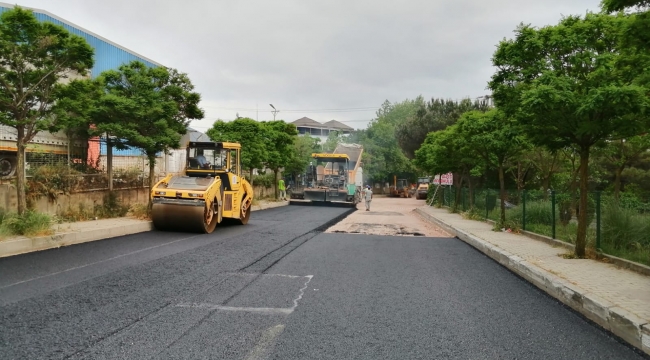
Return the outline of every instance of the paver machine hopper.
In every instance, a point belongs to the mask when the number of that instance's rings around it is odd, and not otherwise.
[[[254,193],[251,184],[242,177],[241,160],[241,147],[240,143],[218,142],[190,142],[187,148],[185,175],[169,175],[157,183],[151,190],[153,206],[152,211],[152,218],[155,228],[162,230],[212,233],[218,224],[226,220],[245,225],[250,219],[250,210]]]

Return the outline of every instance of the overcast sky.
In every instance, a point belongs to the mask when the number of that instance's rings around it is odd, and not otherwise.
[[[356,128],[364,128],[385,99],[394,102],[418,96],[457,99],[487,95],[486,84],[492,74],[491,57],[497,43],[505,37],[511,37],[516,26],[522,22],[540,26],[557,23],[562,16],[599,10],[599,0],[336,0],[258,0],[198,0],[176,1],[153,0],[12,0],[20,5],[43,9],[160,63],[187,73],[202,96],[206,119],[192,123],[197,129],[205,130],[218,118],[230,120],[239,115],[265,120],[272,119],[270,102],[281,112],[276,117],[290,122],[304,116],[323,122],[336,119]]]

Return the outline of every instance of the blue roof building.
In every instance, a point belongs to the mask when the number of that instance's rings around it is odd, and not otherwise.
[[[124,64],[130,63],[131,61],[138,60],[151,67],[164,66],[131,50],[125,48],[109,40],[44,10],[17,5],[25,10],[31,10],[37,19],[42,22],[50,22],[62,26],[68,31],[85,39],[94,50],[94,66],[89,72],[90,78],[97,78],[103,71],[115,69]],[[142,152],[138,149],[127,149],[123,150],[113,149],[114,156],[143,156]],[[0,14],[15,7],[15,5],[7,3],[0,2]],[[103,140],[99,151],[101,155],[106,155],[106,145]]]
[[[95,63],[89,74],[93,78],[97,77],[102,72],[106,70],[116,69],[121,65],[136,60],[140,61],[151,67],[164,66],[156,62],[121,46],[111,41],[59,17],[44,10],[31,8],[17,5],[24,9],[31,10],[39,21],[44,22],[50,22],[62,26],[70,32],[84,38],[95,50]],[[12,9],[16,5],[0,2],[0,13]]]

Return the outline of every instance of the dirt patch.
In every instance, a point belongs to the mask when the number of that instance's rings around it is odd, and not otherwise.
[[[415,198],[399,198],[375,197],[372,202],[370,211],[366,211],[364,203],[357,205],[358,210],[340,222],[330,227],[326,232],[331,233],[361,234],[393,236],[432,237],[449,237],[449,235],[433,224],[425,220],[415,212],[416,208],[424,205],[424,202],[416,200]]]

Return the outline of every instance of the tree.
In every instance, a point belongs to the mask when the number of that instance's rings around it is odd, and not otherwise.
[[[267,153],[267,157],[265,161],[265,165],[274,172],[274,186],[276,200],[278,197],[278,193],[277,182],[280,169],[287,166],[291,163],[293,146],[295,140],[298,133],[295,125],[287,123],[281,120],[273,120],[275,121],[262,122],[266,144]]]
[[[487,111],[489,107],[486,101],[477,101],[472,102],[469,98],[459,101],[440,99],[432,99],[428,102],[424,102],[420,96],[414,101],[419,107],[415,114],[407,118],[396,126],[396,135],[399,145],[406,155],[411,159],[415,157],[415,152],[422,144],[429,133],[435,131],[440,131],[453,124],[458,120],[463,113],[474,110]]]
[[[251,185],[253,184],[253,171],[262,167],[266,161],[267,153],[265,142],[265,130],[262,124],[250,118],[236,118],[238,119],[228,122],[221,120],[216,121],[211,128],[207,131],[207,135],[214,141],[226,141],[239,142],[242,147],[241,161],[244,168],[249,169]]]
[[[545,27],[540,29],[522,25],[516,31],[515,39],[501,41],[494,55],[493,63],[498,68],[489,85],[493,92],[496,104],[510,115],[514,115],[533,141],[552,150],[576,147],[580,157],[580,193],[578,227],[575,252],[577,257],[584,257],[586,242],[589,169],[589,157],[592,146],[607,139],[622,138],[638,134],[649,128],[646,110],[650,104],[646,95],[649,89],[633,82],[614,66],[625,56],[619,50],[620,32],[628,19],[626,15],[587,14],[584,18],[573,16],[562,19],[558,25]]]
[[[619,199],[621,188],[621,179],[624,170],[629,167],[642,160],[643,158],[648,156],[648,151],[650,148],[650,135],[642,135],[638,136],[634,136],[627,139],[621,139],[612,141],[603,150],[603,155],[614,167],[614,198]]]
[[[381,107],[376,113],[377,118],[372,120],[365,131],[357,131],[356,136],[359,142],[364,148],[363,162],[364,166],[364,174],[375,180],[383,180],[391,178],[393,174],[415,172],[414,167],[399,146],[396,137],[396,127],[410,116],[414,115],[418,108],[417,102],[411,100],[406,100],[400,103],[392,104],[387,101],[383,103]]]
[[[650,5],[650,0],[602,0],[602,5],[604,10],[608,12],[620,11],[627,8],[640,7],[645,7]]]
[[[339,143],[343,142],[343,136],[337,131],[331,131],[328,135],[328,136],[326,140],[322,145],[322,151],[327,153],[331,153],[335,150]]]
[[[190,119],[200,119],[204,116],[203,112],[198,106],[200,94],[193,92],[194,88],[186,74],[160,67],[151,68],[138,61],[120,66],[118,70],[105,71],[101,76],[105,86],[105,93],[100,100],[95,118],[98,124],[96,131],[109,133],[124,141],[126,145],[141,149],[149,159],[149,183],[150,189],[155,183],[155,167],[157,154],[180,146],[180,138],[186,131]]]
[[[518,156],[526,145],[526,141],[515,121],[496,108],[485,113],[474,111],[465,113],[458,122],[458,136],[464,138],[467,143],[467,147],[471,149],[484,161],[486,165],[497,170],[499,179],[501,204],[501,211],[500,218],[501,224],[505,223],[505,203],[506,199],[505,180],[505,172],[507,163]]]
[[[16,179],[17,187],[17,212],[22,215],[27,207],[25,189],[25,147],[39,132],[48,129],[57,131],[60,126],[52,113],[52,108],[57,100],[55,89],[60,86],[59,82],[71,76],[84,76],[93,65],[93,48],[81,37],[71,34],[61,26],[50,23],[39,23],[31,11],[16,8],[3,12],[0,16],[0,123],[16,129],[17,165]]]
[[[285,171],[289,173],[296,174],[296,173],[300,174],[304,173],[312,158],[311,155],[320,151],[320,139],[312,137],[308,135],[304,135],[302,136],[297,136],[294,141],[291,159],[285,167]]]

